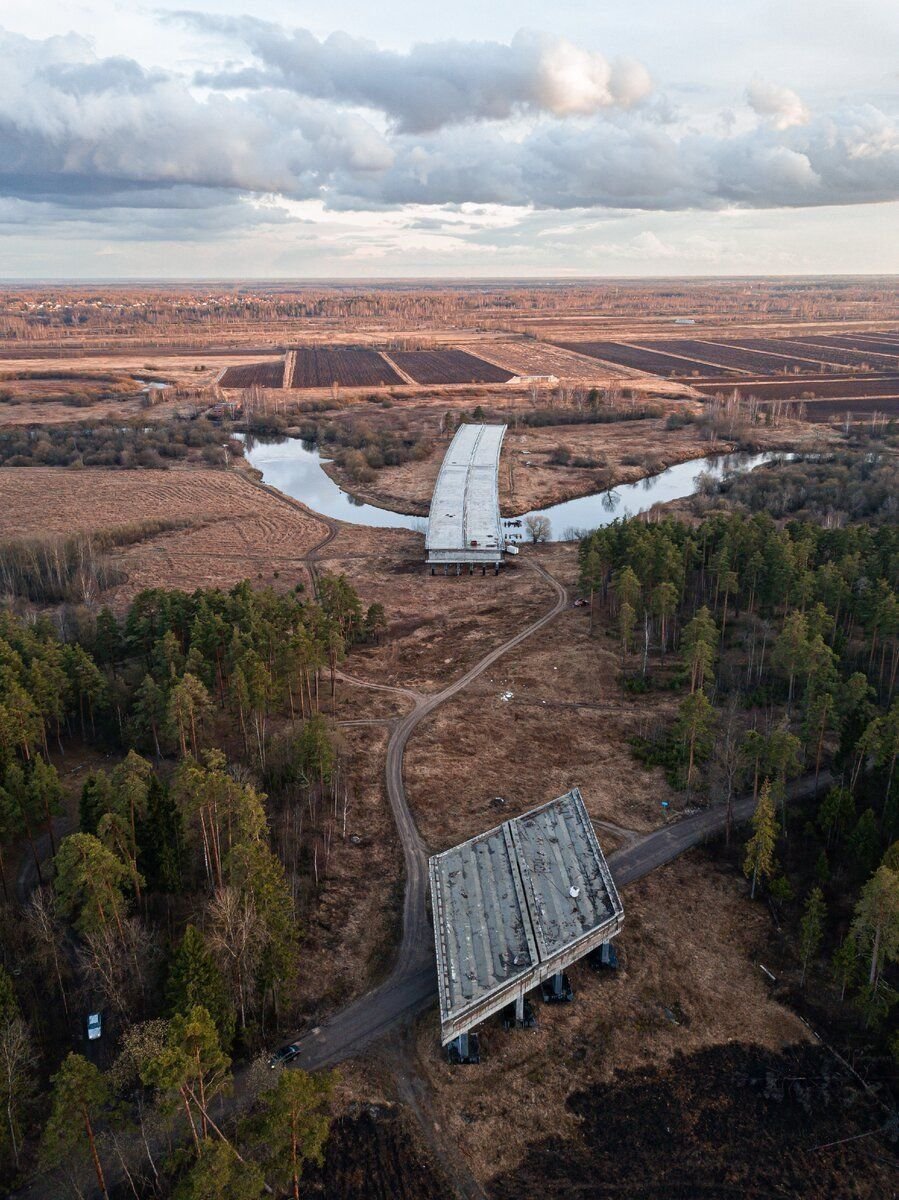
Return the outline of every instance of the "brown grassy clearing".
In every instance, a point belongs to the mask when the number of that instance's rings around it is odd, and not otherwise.
[[[684,807],[684,797],[670,789],[660,769],[646,770],[634,760],[625,739],[674,708],[677,698],[663,692],[633,697],[623,692],[617,680],[620,669],[617,641],[598,628],[591,639],[586,608],[571,608],[542,631],[505,656],[456,697],[440,707],[415,731],[406,753],[406,791],[420,831],[431,852],[438,852],[579,785],[592,818],[642,833],[664,822],[660,801],[668,800],[673,814]],[[539,551],[539,558],[574,595],[576,547],[565,545]],[[498,795],[507,801],[501,809],[492,804]]]
[[[321,553],[321,569],[336,574],[343,571],[367,604],[376,601],[383,603],[391,629],[383,646],[354,649],[346,669],[354,676],[383,684],[400,685],[427,692],[440,690],[491,650],[551,606],[552,598],[548,584],[525,565],[513,564],[497,575],[431,576],[423,564],[423,545],[419,538],[417,555],[399,563],[391,557],[389,550],[370,557],[335,556],[333,542]],[[347,532],[344,544],[354,536]]]
[[[625,927],[617,942],[623,965],[615,977],[596,976],[583,964],[569,971],[577,995],[574,1004],[547,1008],[535,1000],[539,1029],[505,1032],[495,1018],[481,1027],[482,1066],[471,1069],[450,1068],[440,1055],[433,1013],[420,1021],[416,1059],[431,1081],[435,1113],[448,1143],[462,1147],[469,1168],[483,1182],[515,1165],[530,1145],[549,1135],[574,1136],[578,1121],[563,1103],[571,1092],[611,1078],[615,1069],[664,1064],[678,1050],[686,1053],[735,1040],[778,1049],[810,1037],[796,1014],[773,1000],[756,963],[765,944],[768,918],[764,908],[747,904],[744,884],[694,851],[624,891]],[[666,1007],[679,1023],[665,1015]]]
[[[117,560],[127,572],[128,580],[105,599],[119,610],[142,588],[162,586],[191,590],[203,586],[229,587],[243,579],[284,588],[310,581],[301,559],[328,531],[320,521],[281,501],[240,473],[208,469],[111,471],[93,467],[78,471],[47,467],[0,468],[0,539],[98,531],[152,518],[192,517],[193,528],[163,534],[126,549]]]

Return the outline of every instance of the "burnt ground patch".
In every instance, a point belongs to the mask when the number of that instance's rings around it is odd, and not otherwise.
[[[431,1165],[412,1133],[402,1110],[389,1105],[354,1105],[347,1114],[334,1121],[326,1146],[323,1167],[309,1169],[302,1181],[303,1196],[325,1197],[329,1200],[452,1200],[453,1193],[440,1173]]]
[[[779,1054],[750,1045],[717,1046],[688,1056],[678,1054],[664,1068],[618,1072],[613,1082],[573,1093],[566,1103],[582,1125],[577,1139],[550,1138],[534,1146],[514,1170],[493,1179],[487,1191],[494,1200],[515,1200],[527,1196],[576,1196],[581,1200],[619,1197],[762,1200],[777,1198],[880,1200],[896,1194],[899,1165],[894,1146],[884,1134],[844,1141],[884,1126],[884,1111],[861,1091],[826,1050],[815,1046],[794,1046]]]

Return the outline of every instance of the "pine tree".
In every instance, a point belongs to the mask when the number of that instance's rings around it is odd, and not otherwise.
[[[114,615],[108,607],[104,606],[97,615],[93,645],[93,655],[96,662],[102,666],[107,666],[119,661],[122,649],[122,635],[117,621]]]
[[[79,828],[82,833],[96,835],[98,824],[103,815],[112,810],[114,805],[112,785],[108,775],[100,769],[94,774],[88,776],[83,785],[79,805]]]
[[[200,680],[188,673],[173,687],[169,696],[166,712],[168,727],[177,738],[182,759],[187,756],[189,747],[191,755],[197,757],[199,746],[199,736],[205,718],[211,707],[211,702],[208,692]]]
[[[686,786],[689,793],[693,785],[695,763],[708,757],[711,749],[712,733],[716,718],[713,706],[704,692],[699,689],[686,697],[681,704],[675,728],[676,736],[680,737],[686,745],[688,759],[686,777]]]
[[[838,845],[856,819],[855,803],[850,790],[839,786],[833,786],[826,794],[820,805],[817,819],[819,827],[826,838],[827,847]]]
[[[62,813],[62,788],[56,768],[38,755],[33,760],[28,779],[28,789],[31,812],[42,813],[50,841],[51,853],[55,855],[56,843],[53,828],[53,817]]]
[[[55,859],[57,873],[54,886],[61,911],[73,919],[76,929],[85,934],[114,925],[121,936],[126,906],[123,888],[129,873],[126,864],[93,835],[78,833],[64,838]]]
[[[868,983],[871,988],[876,986],[885,963],[895,961],[899,958],[899,874],[882,865],[864,887],[856,907],[851,932],[859,947],[870,953]]]
[[[199,1156],[185,1178],[180,1181],[174,1193],[174,1200],[256,1200],[266,1194],[265,1181],[262,1171],[256,1164],[245,1161],[229,1142],[207,1138],[200,1145]]]
[[[849,839],[849,851],[858,879],[866,879],[874,871],[881,857],[881,841],[876,818],[872,809],[868,808],[862,814]]]
[[[636,619],[636,612],[634,608],[628,601],[624,600],[619,604],[618,619],[619,631],[622,644],[622,651],[626,655],[630,648],[631,639]]]
[[[802,964],[802,971],[800,986],[804,985],[809,964],[820,948],[823,935],[823,927],[826,911],[823,893],[819,887],[815,887],[809,895],[800,925],[799,947]]]
[[[191,923],[186,927],[183,939],[172,957],[166,991],[166,1001],[170,1013],[185,1015],[197,1004],[206,1009],[216,1025],[223,1047],[229,1047],[234,1032],[235,1018],[233,1008],[227,998],[224,982],[199,930]]]
[[[840,1001],[844,1000],[847,989],[856,983],[859,970],[858,947],[856,939],[850,934],[843,941],[833,955],[831,967],[834,978],[840,987]]]
[[[221,1049],[217,1029],[209,1013],[201,1006],[193,1006],[187,1014],[176,1014],[170,1021],[163,1050],[141,1068],[141,1077],[144,1083],[157,1089],[166,1105],[182,1106],[192,1133],[195,1148],[198,1158],[202,1152],[201,1144],[209,1135],[210,1122],[209,1106],[214,1098],[230,1085],[230,1060]]]
[[[744,866],[744,874],[752,880],[751,898],[754,898],[758,882],[762,879],[770,878],[773,873],[775,864],[774,854],[778,830],[771,790],[770,782],[766,779],[762,787],[752,821],[753,833],[747,844]]]
[[[44,1132],[42,1147],[42,1159],[49,1166],[57,1166],[82,1147],[82,1139],[86,1139],[100,1190],[106,1200],[110,1199],[97,1146],[95,1126],[109,1100],[109,1091],[106,1081],[98,1069],[81,1055],[69,1053],[57,1074],[53,1076],[52,1111]]]
[[[659,634],[660,654],[663,659],[668,646],[670,622],[677,609],[678,598],[678,591],[674,584],[668,581],[662,581],[655,589],[652,595],[652,611],[659,621]]]
[[[805,615],[797,610],[786,614],[783,627],[774,644],[771,657],[772,666],[781,671],[788,679],[788,706],[792,705],[796,676],[807,669],[810,659],[810,651],[807,622]]]
[[[305,1165],[310,1162],[321,1164],[330,1125],[328,1106],[333,1088],[333,1078],[327,1074],[310,1074],[298,1069],[280,1072],[276,1087],[261,1097],[261,1113],[249,1123],[252,1142],[257,1146],[268,1177],[273,1180],[280,1194],[289,1193],[296,1200],[300,1198],[300,1183]]]
[[[691,693],[701,689],[705,686],[706,677],[711,674],[714,664],[718,642],[718,629],[707,606],[702,606],[685,628],[681,642],[681,648],[685,666],[690,671],[691,685]]]
[[[147,739],[151,739],[156,759],[160,760],[162,753],[160,740],[165,725],[168,697],[165,689],[154,680],[153,676],[147,673],[135,694],[132,715],[132,722],[142,744]]]
[[[154,774],[149,783],[145,818],[138,824],[139,865],[150,890],[176,894],[182,888],[185,855],[183,822],[180,813],[167,788]]]

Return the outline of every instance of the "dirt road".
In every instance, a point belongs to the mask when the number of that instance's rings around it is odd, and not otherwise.
[[[460,692],[499,659],[549,623],[567,607],[566,589],[537,563],[531,565],[552,586],[556,598],[552,609],[481,659],[467,673],[441,691],[427,697],[406,689],[393,689],[415,700],[412,710],[397,720],[388,743],[386,763],[386,789],[403,850],[405,879],[402,938],[392,972],[384,983],[340,1012],[324,1026],[295,1038],[304,1048],[297,1064],[311,1069],[336,1062],[373,1041],[399,1021],[428,1005],[436,993],[433,938],[427,911],[428,853],[416,826],[406,798],[403,775],[403,760],[406,746],[415,728],[436,708]],[[370,685],[384,691],[384,685]],[[364,687],[364,680],[353,680]]]
[[[382,986],[344,1010],[324,1026],[296,1039],[303,1048],[297,1064],[312,1069],[330,1066],[357,1052],[391,1029],[437,1000],[437,986],[432,931],[423,906],[415,925],[423,942],[407,951],[411,966],[403,972],[399,963],[390,977]],[[609,865],[617,886],[623,888],[724,830],[726,822],[725,805],[716,805],[647,834],[609,857]],[[790,800],[802,799],[832,784],[830,773],[822,772],[816,784],[813,774],[795,781],[788,791]],[[752,815],[756,802],[751,795],[735,801],[733,817],[735,825],[744,822]]]

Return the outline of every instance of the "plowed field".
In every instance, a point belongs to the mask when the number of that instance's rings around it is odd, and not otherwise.
[[[895,370],[899,363],[899,358],[891,358],[887,355],[865,350],[825,343],[823,338],[821,344],[796,340],[792,341],[768,340],[760,342],[744,342],[740,344],[753,348],[776,350],[780,353],[802,355],[827,364],[834,364],[859,369],[865,365],[878,370]]]
[[[689,355],[728,368],[760,375],[789,371],[820,372],[820,365],[812,358],[802,358],[745,349],[741,343],[707,342],[699,340],[666,340],[652,343],[661,349],[674,353]]]
[[[880,352],[894,358],[899,356],[899,337],[892,335],[868,335],[864,336],[848,335],[813,335],[803,336],[803,341],[807,343],[837,345],[848,348],[853,348],[859,353]]]
[[[334,383],[347,387],[385,386],[400,385],[404,382],[376,350],[360,348],[321,349],[306,347],[295,350],[295,364],[290,386],[297,389],[329,387]]]
[[[398,367],[417,382],[424,385],[441,384],[491,383],[505,383],[511,378],[513,373],[464,351],[452,349],[391,352],[391,357]]]
[[[899,396],[899,375],[872,376],[866,375],[862,377],[805,376],[783,381],[742,382],[731,384],[696,383],[696,390],[708,395],[719,393],[730,395],[736,392],[741,396],[753,396],[762,400],[784,400],[822,398],[856,398],[886,396],[891,397]]]
[[[265,388],[281,388],[283,378],[283,360],[278,359],[270,362],[233,366],[228,368],[220,380],[220,386],[224,388],[246,388],[254,386]]]
[[[557,343],[564,349],[580,354],[654,374],[680,376],[696,375],[709,377],[734,375],[732,371],[709,364],[709,360],[703,361],[688,356],[690,352],[685,347],[682,357],[679,350],[677,354],[664,353],[661,348],[656,352],[642,347],[613,342],[578,342],[574,343]],[[716,360],[710,356],[713,365]]]

